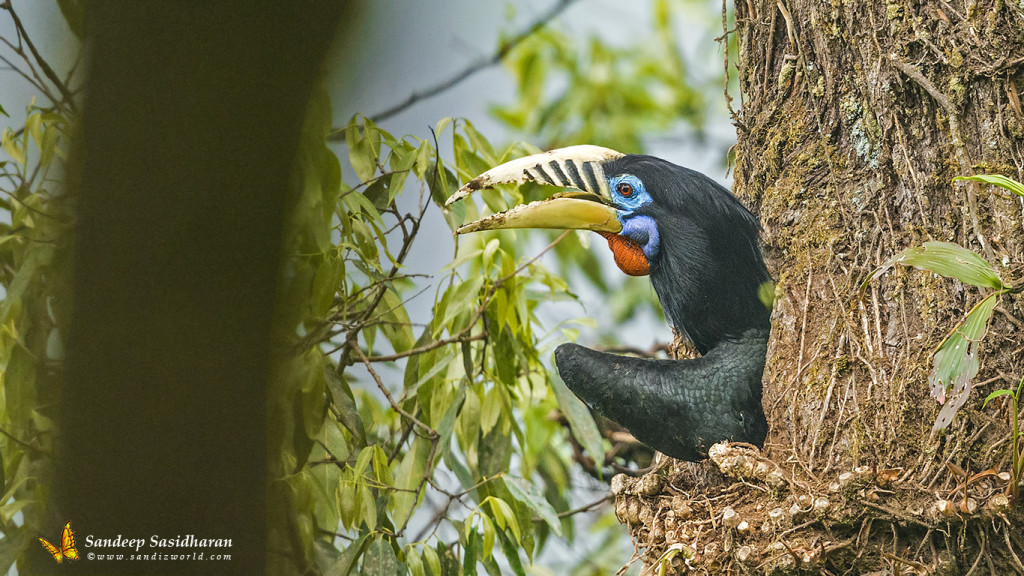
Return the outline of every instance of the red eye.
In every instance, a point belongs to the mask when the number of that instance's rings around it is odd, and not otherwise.
[[[630,197],[633,193],[633,189],[631,185],[627,183],[623,182],[618,184],[617,190],[622,196],[626,197]]]

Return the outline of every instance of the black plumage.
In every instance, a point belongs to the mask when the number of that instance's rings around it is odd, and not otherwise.
[[[632,174],[641,180],[653,201],[635,210],[632,215],[648,215],[656,221],[660,235],[660,252],[651,264],[651,280],[669,322],[691,341],[703,357],[690,360],[647,360],[597,352],[574,344],[562,344],[556,351],[556,364],[566,385],[594,410],[628,428],[640,441],[672,457],[694,461],[704,458],[710,445],[723,440],[743,441],[762,446],[769,428],[761,405],[763,371],[770,328],[770,308],[761,299],[771,280],[759,247],[759,225],[754,217],[735,196],[705,175],[655,157],[639,155],[627,155],[603,164],[606,175]]]
[[[648,273],[669,322],[702,354],[696,359],[656,360],[620,356],[591,350],[575,344],[563,344],[555,350],[556,365],[567,386],[591,408],[630,430],[640,441],[672,457],[694,461],[703,458],[713,443],[732,440],[763,446],[769,428],[761,403],[763,373],[770,330],[771,298],[775,291],[760,249],[760,228],[756,219],[735,196],[703,174],[648,155],[624,155],[613,150],[587,145],[565,148],[507,162],[473,179],[448,200],[448,205],[479,189],[510,182],[536,181],[580,188],[582,194],[532,203],[464,225],[459,234],[489,229],[520,227],[583,228],[598,231],[607,237],[621,269],[629,274]]]
[[[731,192],[701,173],[652,156],[627,155],[604,164],[605,173],[611,177],[618,174],[633,174],[643,182],[653,201],[635,211],[635,215],[648,215],[656,221],[660,234],[661,248],[657,260],[653,262],[650,277],[669,322],[690,339],[700,353],[705,354],[722,339],[737,339],[750,329],[768,329],[770,325],[770,308],[760,299],[761,287],[771,280],[759,247],[759,225],[756,219]]]
[[[761,403],[762,376],[768,337],[767,331],[754,329],[732,341],[724,341],[703,356],[690,360],[658,360],[621,356],[597,351],[575,344],[562,344],[556,349],[555,356],[560,375],[571,390],[597,412],[625,427],[642,442],[670,456],[683,460],[698,461],[705,457],[710,446],[722,440],[743,441],[762,446],[768,430]]]

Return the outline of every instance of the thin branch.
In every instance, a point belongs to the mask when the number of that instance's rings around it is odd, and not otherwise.
[[[392,361],[411,356],[421,354],[454,343],[461,343],[479,340],[488,338],[488,334],[486,330],[477,335],[469,336],[469,334],[476,324],[484,315],[488,306],[500,287],[508,280],[517,275],[564,239],[572,230],[566,230],[551,243],[529,260],[525,262],[509,274],[497,280],[492,286],[477,309],[473,318],[466,327],[450,338],[436,341],[404,352],[389,355],[368,357],[364,355],[357,344],[352,344],[348,347],[358,351],[361,359],[365,362],[379,362]],[[352,341],[348,340],[346,344]]]
[[[25,73],[25,72],[16,66],[4,56],[0,56],[0,60],[9,66],[10,69],[22,76],[26,81],[41,92],[49,96],[47,89],[43,86],[34,78]],[[10,46],[6,39],[1,39]]]
[[[1,428],[0,429],[0,434],[4,435],[17,444],[23,448],[29,451],[41,454],[45,454],[44,451],[16,437],[16,436],[9,432]]]
[[[425,431],[431,439],[435,439],[439,437],[439,433],[434,429],[422,422],[413,415],[401,408],[395,401],[390,392],[374,369],[371,363],[367,357],[358,346],[354,346],[353,349],[365,366],[379,388],[389,402],[393,409],[408,420]]]
[[[20,35],[48,79],[56,86],[73,112],[75,107],[72,93],[38,51],[28,35],[20,19],[14,9],[12,2],[8,1],[0,6],[6,9],[10,14]]]
[[[931,95],[935,100],[948,114],[957,115],[957,110],[945,95],[913,65],[903,62],[894,56],[892,59],[893,64],[901,71]]]
[[[581,513],[587,512],[609,501],[613,500],[614,496],[610,493],[609,493],[599,499],[581,506],[567,511],[561,512],[557,514],[557,518],[566,518]],[[544,522],[544,520],[538,516],[532,519],[533,522]]]
[[[415,348],[399,353],[394,354],[368,357],[369,362],[384,362],[393,361],[411,356],[418,355],[450,344],[470,342],[484,339],[488,336],[486,332],[467,337],[460,331],[460,336],[452,338],[439,340],[432,343]]]
[[[475,74],[485,69],[499,64],[509,52],[558,16],[577,0],[559,0],[552,8],[538,17],[532,24],[515,36],[502,44],[493,55],[481,59],[449,78],[422,90],[413,92],[406,100],[370,117],[376,124],[404,111],[421,101],[438,95],[454,87]],[[331,139],[336,140],[344,138],[344,130],[337,129],[332,132]]]

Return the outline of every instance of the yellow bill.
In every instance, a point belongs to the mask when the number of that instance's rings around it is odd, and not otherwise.
[[[600,202],[569,197],[557,197],[520,205],[462,226],[457,230],[456,234],[462,234],[486,230],[519,228],[578,229],[617,233],[621,231],[622,226],[618,219],[616,210],[612,207]]]

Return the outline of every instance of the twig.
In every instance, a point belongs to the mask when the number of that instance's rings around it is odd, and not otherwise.
[[[601,498],[592,502],[570,510],[558,513],[557,518],[566,518],[581,513],[586,512],[603,504],[606,502],[611,501],[614,497],[610,492]],[[531,520],[534,522],[545,522],[542,518],[536,516]]]
[[[901,61],[894,55],[890,58],[897,68],[925,90],[945,111],[948,115],[953,147],[957,154],[961,169],[964,174],[973,175],[972,163],[967,154],[959,129],[959,115],[955,106],[944,94],[913,65]],[[989,243],[981,233],[977,210],[977,191],[979,187],[977,182],[969,182],[967,186],[967,196],[969,212],[974,233],[989,260],[995,259]]]
[[[901,71],[929,93],[949,115],[957,115],[957,110],[945,95],[913,65],[901,61],[894,56],[892,58],[893,64]]]
[[[1024,324],[1003,307],[1001,306],[996,306],[994,311],[1001,313],[1004,317],[1018,328],[1024,330]]]
[[[465,335],[466,330],[462,330],[457,337],[439,340],[429,344],[398,353],[388,355],[372,356],[367,359],[371,362],[383,362],[394,361],[399,359],[424,353],[451,344],[458,343],[462,343],[484,339],[488,336],[486,332],[467,337]]]
[[[909,559],[903,558],[891,553],[886,552],[882,554],[886,558],[895,562],[905,564],[925,573],[929,573],[931,572],[926,565]]]
[[[477,61],[451,77],[422,90],[413,92],[406,100],[374,115],[370,116],[371,120],[377,123],[397,115],[422,100],[430,98],[449,90],[480,71],[500,63],[507,54],[526,39],[545,26],[577,0],[559,0],[554,6],[535,20],[531,25],[509,40],[503,43],[493,55]],[[343,138],[343,131],[333,130],[330,139],[335,140]]]
[[[8,65],[11,70],[21,75],[24,79],[41,92],[47,95],[48,90],[33,77],[28,75],[22,70],[16,66],[4,56],[0,56],[0,61],[1,61]],[[3,41],[10,46],[10,43],[5,40]]]
[[[367,357],[358,346],[351,347],[359,357],[376,383],[378,387],[383,393],[393,409],[408,420],[425,431],[431,439],[435,439],[439,438],[439,433],[434,429],[420,421],[413,415],[401,408],[395,401],[390,392],[384,384],[380,377],[373,368],[371,363]]]
[[[38,448],[18,438],[11,433],[1,428],[0,429],[0,434],[1,434],[7,437],[17,444],[25,449],[36,453],[45,454],[45,452]]]
[[[38,51],[28,35],[20,19],[16,13],[12,4],[9,0],[0,6],[8,11],[12,18],[21,38],[22,38],[46,76],[57,88],[73,112],[75,108],[74,101],[74,96]]]

